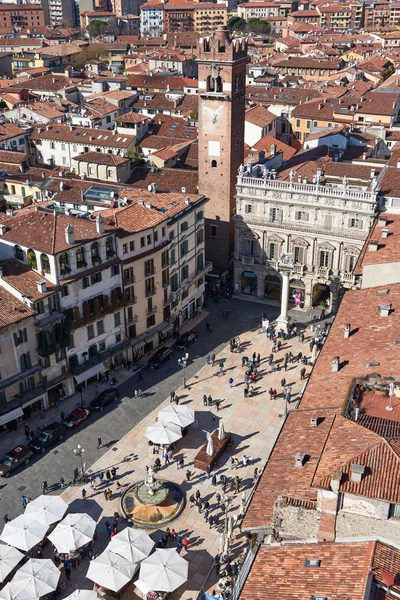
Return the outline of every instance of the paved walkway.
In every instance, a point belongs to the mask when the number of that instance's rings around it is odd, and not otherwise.
[[[208,499],[211,506],[210,514],[220,516],[220,526],[223,519],[221,511],[216,505],[215,495],[222,492],[221,486],[214,487],[205,474],[193,469],[193,459],[198,450],[206,441],[206,435],[217,428],[219,419],[223,419],[225,430],[232,433],[234,443],[220,461],[217,471],[218,477],[223,472],[231,483],[237,474],[243,483],[239,495],[229,485],[226,494],[232,498],[229,515],[237,515],[242,491],[250,493],[253,483],[254,467],[261,471],[271,451],[284,420],[285,401],[279,384],[283,376],[291,386],[293,402],[304,387],[304,381],[300,381],[299,373],[301,366],[296,364],[284,371],[268,372],[267,358],[271,352],[271,343],[264,335],[253,331],[241,336],[242,354],[230,353],[226,347],[216,359],[224,361],[226,371],[223,376],[217,376],[218,366],[204,366],[188,383],[188,389],[176,390],[182,404],[186,403],[196,411],[198,428],[190,427],[188,434],[176,445],[175,458],[184,457],[185,467],[183,471],[177,470],[175,462],[162,469],[158,477],[168,479],[181,485],[187,496],[199,489],[203,499]],[[183,550],[182,554],[189,562],[189,578],[187,585],[177,591],[172,597],[195,600],[201,589],[211,589],[215,582],[213,560],[219,549],[219,529],[214,526],[211,530],[196,507],[190,509],[188,501],[185,509],[171,525],[179,535],[187,537],[190,543],[187,551]],[[145,466],[154,463],[154,457],[148,455],[148,444],[144,434],[146,427],[155,421],[157,414],[155,410],[105,454],[101,456],[90,472],[105,470],[113,466],[117,467],[117,478],[122,485],[126,486],[145,477]],[[95,555],[101,553],[108,542],[105,523],[117,511],[121,513],[120,504],[121,493],[117,491],[116,481],[92,492],[87,485],[88,499],[84,502],[81,497],[82,487],[69,487],[63,494],[72,512],[85,511],[98,521],[98,535],[94,548]],[[262,360],[260,370],[262,377],[256,385],[258,394],[254,397],[246,399],[243,393],[244,369],[240,366],[243,354],[250,357],[254,352],[260,352]],[[77,588],[92,588],[92,583],[85,577],[89,563],[85,559],[72,574],[65,596]],[[302,346],[296,339],[283,343],[280,353],[274,356],[282,364],[284,353],[290,350],[295,354],[300,351],[310,357],[308,345],[310,332]],[[233,559],[242,551],[245,541],[236,526],[230,551]],[[233,470],[230,465],[231,455],[240,459],[245,455],[253,457],[255,464]],[[221,400],[220,410],[203,406],[203,394],[211,394],[214,400]],[[123,600],[129,600],[136,596],[133,583],[123,595]],[[275,401],[270,401],[268,391],[270,387],[276,388],[279,394]],[[103,492],[109,486],[115,494],[111,501],[106,501]],[[190,483],[184,482],[187,467],[194,473]],[[159,529],[151,532],[155,542],[164,534]],[[233,377],[234,383],[231,389],[228,383],[228,377]],[[169,403],[169,398],[160,407]]]

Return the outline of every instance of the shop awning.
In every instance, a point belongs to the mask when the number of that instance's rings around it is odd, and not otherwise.
[[[87,380],[92,377],[104,372],[104,365],[105,364],[101,363],[79,374],[75,375],[74,374],[75,381],[79,384]]]
[[[0,415],[0,426],[1,426],[23,415],[23,411],[21,407],[18,407],[6,414]]]

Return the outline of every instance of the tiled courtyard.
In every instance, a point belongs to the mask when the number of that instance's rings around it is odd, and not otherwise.
[[[183,470],[178,470],[175,462],[163,468],[156,477],[170,480],[181,485],[188,499],[191,493],[200,490],[202,498],[210,501],[210,515],[220,515],[219,529],[214,526],[210,529],[196,507],[190,508],[188,500],[180,516],[170,524],[180,536],[189,538],[189,548],[181,553],[189,562],[189,581],[172,596],[195,599],[201,590],[211,589],[216,582],[213,567],[214,556],[219,552],[220,534],[223,523],[221,509],[216,507],[215,493],[223,493],[220,484],[212,486],[212,479],[193,467],[194,456],[206,440],[207,433],[216,430],[222,418],[225,429],[233,435],[233,444],[220,460],[216,470],[217,476],[223,473],[229,478],[225,496],[232,497],[229,515],[238,515],[243,490],[249,495],[252,489],[254,469],[262,470],[284,421],[285,402],[280,383],[283,376],[291,387],[293,408],[305,382],[300,380],[300,364],[289,365],[286,373],[283,369],[271,373],[267,362],[272,346],[266,335],[253,331],[241,337],[242,353],[231,353],[228,346],[218,357],[214,366],[206,365],[188,382],[188,389],[175,390],[182,404],[187,404],[196,411],[196,426],[191,426],[186,436],[177,443],[173,458],[184,457],[185,465]],[[155,456],[148,454],[148,440],[144,435],[146,428],[155,421],[158,412],[153,412],[105,454],[90,469],[91,474],[114,466],[118,469],[116,478],[125,488],[145,477],[145,466],[154,463]],[[70,487],[62,494],[74,512],[85,511],[98,521],[98,532],[93,555],[101,553],[108,542],[105,521],[113,516],[114,511],[121,513],[120,500],[123,492],[118,491],[115,480],[110,486],[105,484],[94,491],[86,486],[88,500],[82,500],[81,487]],[[257,395],[245,399],[243,391],[244,373],[246,369],[242,367],[242,355],[251,358],[254,351],[261,354],[260,378],[255,384]],[[298,343],[297,338],[283,342],[280,352],[275,354],[274,360],[282,365],[285,352],[302,353],[309,357],[310,332],[306,332],[304,344]],[[87,558],[72,573],[65,595],[77,588],[92,588],[92,582],[85,578],[88,567]],[[232,560],[242,551],[245,541],[237,526],[234,531],[231,547]],[[241,462],[244,455],[253,457],[253,464],[235,469],[230,466],[230,456],[237,457]],[[203,394],[222,401],[218,412],[215,406],[204,407]],[[239,495],[234,492],[233,480],[237,474],[242,481]],[[112,501],[105,501],[103,490],[110,487],[114,494]],[[133,583],[122,597],[127,600],[136,594]],[[278,397],[271,402],[268,391],[272,387],[278,391]],[[150,532],[156,542],[164,532],[156,530]],[[193,474],[189,483],[185,482],[185,473],[188,468]],[[225,374],[219,375],[219,361],[224,361]],[[233,388],[229,387],[228,380],[233,377]],[[125,526],[121,518],[119,530]],[[139,401],[147,402],[145,396]],[[169,404],[168,398],[162,406]]]

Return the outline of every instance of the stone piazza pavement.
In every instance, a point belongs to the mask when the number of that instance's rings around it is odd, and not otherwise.
[[[194,456],[206,440],[206,434],[218,428],[219,419],[223,419],[225,430],[232,433],[234,443],[221,458],[216,469],[217,479],[222,472],[228,477],[228,485],[225,495],[233,497],[228,515],[237,515],[243,489],[249,495],[254,484],[254,468],[262,471],[284,421],[285,400],[280,383],[283,376],[291,386],[292,402],[288,409],[294,409],[306,382],[300,380],[300,364],[289,365],[286,373],[282,370],[271,373],[267,361],[273,347],[265,334],[253,330],[241,336],[242,353],[231,353],[228,346],[217,357],[214,367],[206,365],[188,381],[188,388],[176,390],[182,404],[186,404],[196,411],[197,427],[190,427],[186,436],[177,443],[174,452],[174,459],[184,457],[185,467],[178,471],[175,461],[161,469],[155,478],[168,479],[182,486],[187,500],[184,510],[176,520],[169,524],[182,538],[187,537],[190,546],[180,552],[189,562],[189,578],[187,584],[178,589],[171,597],[195,600],[202,591],[211,591],[217,580],[214,567],[214,557],[218,553],[223,522],[221,509],[216,508],[215,493],[223,494],[221,485],[213,486],[211,478],[193,467]],[[158,408],[114,445],[89,469],[89,473],[97,473],[115,466],[117,471],[116,480],[93,489],[86,485],[87,499],[82,500],[82,487],[71,486],[61,495],[70,505],[71,512],[85,511],[98,522],[94,556],[100,554],[109,542],[105,523],[117,511],[122,514],[120,503],[123,490],[133,483],[145,479],[145,466],[154,463],[155,456],[149,454],[145,430],[157,417]],[[245,399],[243,391],[244,369],[241,365],[242,356],[252,357],[253,352],[261,353],[260,379],[256,382],[257,396]],[[210,501],[210,515],[220,515],[219,529],[214,526],[210,529],[196,507],[190,508],[188,497],[198,489],[203,499]],[[91,589],[93,584],[86,576],[89,558],[85,558],[72,572],[71,579],[67,583],[63,598],[77,588]],[[275,354],[274,361],[283,364],[284,353],[290,350],[296,355],[300,351],[310,358],[309,344],[312,333],[307,329],[303,345],[295,339],[283,341],[281,351]],[[246,541],[237,525],[234,530],[230,551],[230,560],[235,560],[245,547]],[[231,455],[242,461],[244,455],[254,458],[253,464],[235,469],[230,466]],[[143,596],[132,582],[123,596],[124,600]],[[215,406],[204,407],[203,394],[211,394],[214,401],[219,399],[221,403],[218,413]],[[237,474],[241,480],[240,494],[235,494],[233,480]],[[149,530],[156,543],[162,537],[163,530]],[[272,387],[278,391],[278,397],[271,402],[268,391]],[[103,491],[109,488],[113,491],[112,501],[106,500]],[[225,372],[222,376],[218,375],[220,359],[224,361]],[[185,482],[186,469],[192,470],[192,479]],[[45,549],[44,555],[51,554],[50,543]],[[127,525],[121,517],[119,531]],[[232,389],[227,381],[231,376],[234,380]],[[123,487],[121,491],[117,490],[117,479]],[[170,403],[168,398],[159,408]],[[312,368],[307,367],[307,376]],[[147,402],[145,397],[139,401]]]

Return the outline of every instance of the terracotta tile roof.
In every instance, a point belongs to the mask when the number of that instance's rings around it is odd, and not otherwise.
[[[261,546],[240,595],[240,600],[264,600],[268,589],[268,596],[282,600],[307,600],[315,596],[326,597],[330,600],[342,600],[346,598],[353,600],[364,600],[370,573],[370,568],[373,563],[373,554],[376,542],[354,542],[347,543],[293,544],[282,546]],[[305,566],[305,559],[321,560],[319,567],[311,567]],[[382,549],[379,554],[381,558]]]
[[[34,311],[21,301],[16,298],[2,287],[0,287],[0,328],[16,323],[24,319],[35,315]]]
[[[103,98],[96,98],[86,101],[82,108],[90,114],[90,113],[96,118],[102,118],[110,114],[118,111],[117,107]]]
[[[323,59],[304,57],[294,57],[281,60],[279,60],[272,65],[274,69],[290,68],[303,68],[307,69],[330,70],[339,71],[342,62],[341,59]]]
[[[104,210],[101,213],[109,225],[117,228],[126,233],[130,233],[140,231],[157,225],[171,218],[187,208],[186,199],[189,199],[192,204],[204,198],[202,196],[189,194],[175,193],[154,193],[142,190],[127,188],[120,193],[133,203],[121,208]],[[151,207],[146,207],[146,203],[150,203]],[[143,201],[142,205],[139,201]]]
[[[182,188],[185,188],[189,194],[196,194],[198,191],[198,175],[197,171],[184,169],[157,169],[155,172],[148,168],[142,167],[136,167],[134,171],[129,183],[138,188],[147,189],[149,184],[156,183],[157,189],[161,192],[182,192]]]
[[[28,156],[26,153],[9,151],[5,150],[0,150],[0,163],[9,164],[18,164],[18,165],[28,160]]]
[[[339,104],[338,100],[334,98],[325,99],[306,102],[296,107],[293,111],[292,116],[296,118],[318,118],[318,120],[333,121],[334,119],[334,113]]]
[[[117,155],[105,153],[97,152],[86,152],[73,157],[73,160],[80,162],[85,162],[98,164],[102,165],[117,166],[129,162],[131,159]]]
[[[57,140],[61,142],[80,143],[89,146],[99,146],[109,148],[129,149],[137,137],[129,135],[116,133],[116,129],[112,132],[105,130],[91,129],[60,124],[47,124],[44,128],[39,127],[31,133],[31,139]]]
[[[394,438],[400,438],[400,422],[398,421],[388,419],[367,414],[361,412],[358,418],[357,423],[362,426],[367,428],[376,433],[383,438],[387,439]]]
[[[245,111],[245,121],[262,128],[276,120],[277,116],[262,106],[257,105]]]
[[[142,115],[138,113],[134,112],[129,112],[125,114],[117,117],[115,120],[117,124],[122,123],[139,123],[143,122],[150,121],[152,117]]]
[[[258,151],[262,150],[269,153],[271,148],[272,143],[276,145],[278,151],[282,151],[283,155],[283,160],[289,160],[297,153],[297,149],[284,143],[277,139],[269,135],[266,135],[258,142],[253,146],[252,145],[252,150],[256,150]]]
[[[36,91],[58,91],[67,88],[71,87],[75,87],[76,84],[69,78],[64,76],[51,73],[24,81],[23,84],[18,84],[18,86],[29,90]]]
[[[386,218],[386,224],[384,228],[388,230],[389,234],[387,238],[381,239],[381,232],[383,227],[378,226],[378,220],[375,221],[365,244],[360,254],[355,271],[356,274],[361,274],[364,266],[371,265],[376,265],[390,263],[396,263],[400,262],[400,246],[399,242],[400,236],[400,215],[393,215],[386,212],[382,218]],[[385,179],[388,173],[393,173],[393,176],[399,186],[398,179],[399,179],[398,170],[391,167],[385,171],[380,187],[383,193],[386,189]],[[369,241],[377,239],[379,242],[377,251],[369,251]]]
[[[65,43],[52,45],[53,46],[44,47],[39,51],[41,55],[50,56],[69,56],[75,54],[80,53],[82,49],[77,47],[74,43],[63,42]]]
[[[365,93],[365,98],[357,109],[357,113],[363,113],[377,115],[386,115],[386,116],[394,114],[394,106],[397,102],[399,95],[395,92],[392,93],[388,92],[381,92],[377,91],[373,91]]]
[[[41,6],[42,5],[34,4],[24,4],[23,6],[19,7],[18,6],[18,10],[29,11],[33,10],[36,11],[41,11],[43,10]],[[2,12],[7,11],[7,12],[16,10],[16,5],[14,4],[1,4],[0,7],[0,12]]]
[[[4,141],[18,136],[22,136],[26,135],[25,130],[11,123],[0,122],[0,143]]]
[[[246,98],[264,105],[282,104],[296,106],[307,101],[318,98],[322,98],[322,94],[318,91],[313,89],[289,88],[284,88],[272,87],[265,89],[255,86],[246,86]]]
[[[2,239],[16,244],[20,244],[45,253],[54,254],[64,251],[74,246],[94,240],[103,237],[96,232],[96,223],[82,218],[72,217],[40,210],[31,210],[30,212],[22,215],[17,212],[15,216],[11,217],[5,221],[8,230],[2,235]],[[75,234],[75,242],[72,246],[66,243],[65,229],[70,224],[73,226]],[[103,236],[110,235],[107,231]]]
[[[50,282],[46,280],[46,284],[47,289],[45,293],[40,292],[38,289],[37,283],[44,280],[43,276],[40,275],[34,271],[28,266],[23,264],[17,260],[12,258],[4,261],[0,261],[0,267],[2,267],[2,279],[9,285],[22,294],[25,294],[28,300],[35,302],[57,292],[57,286],[55,286]]]

